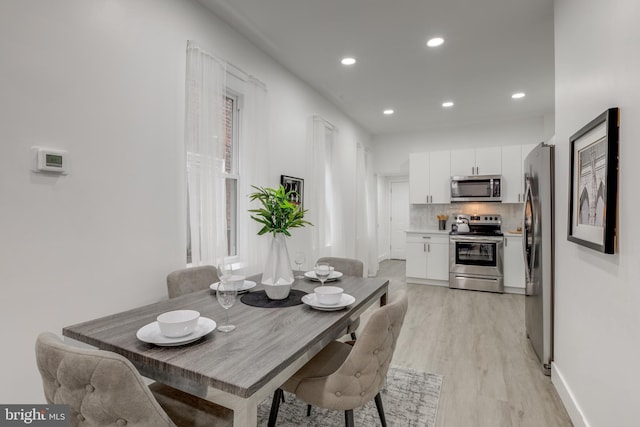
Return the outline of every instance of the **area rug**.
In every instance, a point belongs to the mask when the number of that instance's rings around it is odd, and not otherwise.
[[[381,394],[388,427],[431,427],[435,426],[439,398],[443,379],[441,375],[392,366],[388,371],[386,383]],[[311,416],[306,417],[306,404],[298,400],[291,394],[285,393],[285,402],[281,404],[276,425],[280,427],[340,427],[344,426],[344,412],[327,410],[315,407],[312,408]],[[363,407],[354,410],[354,421],[356,426],[367,427],[380,425],[380,420],[373,400]],[[267,426],[271,404],[271,397],[261,403],[258,407],[258,426]]]

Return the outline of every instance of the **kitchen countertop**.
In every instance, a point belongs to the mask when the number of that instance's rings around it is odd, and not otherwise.
[[[450,231],[450,229],[442,230],[437,229],[437,228],[430,229],[424,228],[426,229],[409,229],[404,231],[407,233],[419,233],[440,234],[444,234],[448,235]]]
[[[450,233],[449,229],[445,230],[441,230],[428,228],[424,228],[422,229],[408,229],[404,231],[407,233],[413,233],[418,234],[423,233],[448,235]],[[504,236],[511,237],[521,237],[523,233],[517,233],[507,231],[503,232]]]

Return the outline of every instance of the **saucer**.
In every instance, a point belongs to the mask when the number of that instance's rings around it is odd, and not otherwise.
[[[239,294],[244,293],[256,286],[256,282],[247,280],[245,280],[242,286],[237,290]],[[215,282],[209,286],[211,290],[216,291],[219,284],[219,282]]]
[[[139,329],[136,334],[137,338],[142,341],[160,346],[177,346],[187,344],[195,341],[203,337],[216,329],[216,322],[211,319],[203,317],[198,318],[198,324],[193,332],[185,336],[174,338],[170,338],[162,335],[157,321],[148,324]]]
[[[329,276],[325,281],[326,282],[330,281],[334,281],[342,277],[343,273],[335,270],[331,272]],[[315,271],[311,270],[304,273],[305,277],[314,281],[319,281],[319,280],[316,275]]]
[[[315,309],[323,311],[334,311],[341,310],[354,303],[357,300],[352,296],[343,292],[340,302],[338,304],[330,305],[321,304],[317,300],[315,293],[310,293],[302,296],[302,302],[306,304]]]

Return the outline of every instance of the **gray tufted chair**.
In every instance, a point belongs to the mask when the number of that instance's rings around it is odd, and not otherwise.
[[[362,262],[356,259],[335,257],[322,257],[317,260],[317,262],[325,262],[334,267],[335,270],[341,272],[345,275],[350,276],[363,277],[363,273],[364,267]],[[356,340],[356,335],[355,333],[360,324],[360,319],[356,318],[348,327],[347,334],[350,334],[352,339]]]
[[[353,410],[374,399],[383,426],[387,426],[380,395],[408,306],[408,299],[405,290],[401,290],[394,297],[392,302],[376,310],[371,316],[354,346],[336,340],[322,350],[288,380],[274,393],[269,423],[270,427],[275,426],[281,398],[283,390],[292,393],[308,404],[329,409],[345,411],[345,420],[348,427],[353,425]]]
[[[322,257],[317,260],[317,262],[325,262],[334,267],[336,271],[340,271],[345,275],[350,276],[363,277],[363,269],[364,269],[362,261],[356,259],[336,257]]]
[[[206,289],[212,284],[219,281],[216,267],[208,265],[203,266],[193,267],[177,270],[170,273],[167,277],[167,286],[169,298],[174,298],[189,293]]]
[[[46,401],[51,404],[67,404],[70,408],[70,423],[72,427],[105,426],[162,427],[188,426],[192,427],[220,425],[220,421],[231,418],[232,413],[212,403],[164,385],[157,383],[148,388],[134,366],[122,356],[111,352],[73,347],[65,344],[53,333],[43,333],[38,336],[36,343],[36,360],[42,379]]]

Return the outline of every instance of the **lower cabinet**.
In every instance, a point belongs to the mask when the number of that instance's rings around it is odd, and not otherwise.
[[[504,283],[505,287],[520,288],[525,289],[525,270],[523,253],[522,248],[522,236],[514,235],[506,235],[504,243]]]
[[[448,281],[449,275],[449,240],[448,236],[441,233],[407,233],[406,256],[406,274],[407,278],[411,278],[442,281]]]

